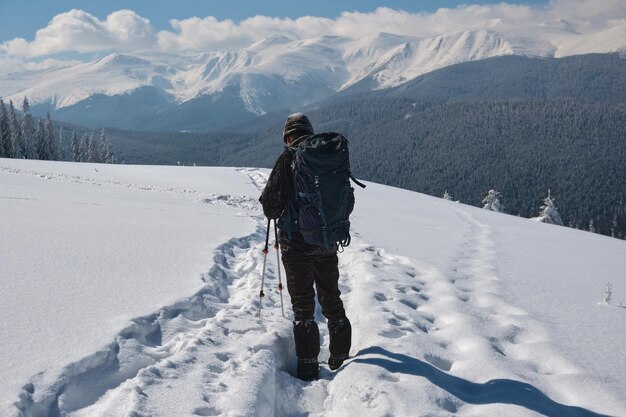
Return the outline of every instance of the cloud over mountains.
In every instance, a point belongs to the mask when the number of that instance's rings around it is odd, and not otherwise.
[[[326,35],[337,35],[354,38],[385,32],[404,36],[429,37],[448,32],[482,28],[488,28],[503,31],[517,31],[556,22],[565,30],[582,33],[597,32],[626,23],[626,9],[622,0],[553,0],[548,6],[539,6],[503,3],[491,5],[465,5],[450,9],[443,8],[433,13],[413,13],[381,7],[372,12],[345,12],[333,19],[309,16],[294,19],[256,16],[237,22],[230,20],[219,20],[212,16],[170,20],[170,30],[157,31],[149,20],[130,10],[120,10],[112,13],[102,20],[82,10],[74,9],[56,16],[45,27],[38,30],[32,40],[16,38],[0,44],[0,68],[19,59],[27,67],[28,61],[37,60],[29,66],[58,66],[69,52],[74,54],[118,52],[202,52],[239,49],[250,45],[273,34],[279,34],[297,39]],[[44,60],[51,57],[58,59]]]

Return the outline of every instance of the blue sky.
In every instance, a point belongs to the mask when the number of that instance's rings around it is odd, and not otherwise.
[[[489,4],[500,3],[500,0],[484,1],[432,0],[393,0],[389,1],[359,0],[338,1],[326,0],[307,1],[287,0],[174,0],[134,0],[130,1],[112,0],[47,0],[43,1],[25,0],[0,0],[0,43],[18,37],[32,40],[37,29],[43,28],[56,15],[74,8],[81,9],[101,19],[114,11],[122,9],[131,9],[139,15],[148,19],[157,30],[170,29],[169,19],[183,19],[195,16],[201,17],[214,16],[220,20],[227,19],[239,21],[251,16],[260,15],[295,18],[306,15],[334,18],[344,11],[370,12],[381,6],[413,12],[431,12],[443,7],[455,7],[461,4]],[[509,2],[518,4],[548,4],[548,0],[527,0]]]

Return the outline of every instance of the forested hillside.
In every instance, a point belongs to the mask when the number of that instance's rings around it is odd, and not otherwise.
[[[567,98],[585,101],[596,101],[610,103],[626,103],[626,59],[618,54],[588,54],[557,59],[551,58],[532,58],[517,56],[506,56],[454,65],[426,74],[395,88],[379,92],[385,94],[408,97],[438,97],[459,100],[544,99]]]

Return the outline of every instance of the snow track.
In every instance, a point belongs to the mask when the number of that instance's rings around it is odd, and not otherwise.
[[[25,385],[16,405],[20,416],[29,417],[59,416],[198,415],[215,415],[229,413],[244,415],[261,400],[268,405],[258,410],[257,415],[273,415],[273,388],[276,369],[286,369],[285,358],[293,357],[290,322],[280,317],[275,305],[279,301],[275,276],[275,263],[268,262],[263,319],[254,318],[259,307],[257,296],[260,284],[262,254],[259,246],[264,238],[263,217],[258,217],[258,228],[253,234],[240,238],[234,238],[217,248],[212,269],[201,278],[208,284],[191,298],[179,301],[153,314],[135,319],[104,349],[64,368],[59,379],[51,383],[41,374]],[[256,201],[236,196],[216,195],[198,202],[225,205],[238,209],[259,208]],[[187,392],[187,387],[195,387],[196,397],[170,401],[166,392]],[[80,177],[46,175],[47,179],[69,180],[98,185],[96,181]],[[166,192],[176,191],[115,181],[114,185]],[[244,170],[253,184],[265,180],[261,172]],[[221,398],[238,398],[234,403],[221,404]],[[242,379],[261,378],[255,383],[240,383]],[[242,386],[255,388],[248,392],[240,390]],[[18,172],[22,174],[42,175],[37,173]],[[238,404],[245,408],[237,412]],[[232,352],[240,353],[234,358]]]
[[[196,191],[169,187],[148,187],[124,181],[98,181],[83,177],[45,173],[47,179],[119,186],[150,191],[192,194],[199,204],[224,205],[241,211],[251,210],[257,229],[249,235],[228,240],[214,251],[212,268],[202,277],[207,286],[192,296],[169,305],[152,314],[136,318],[104,349],[64,368],[60,377],[52,381],[44,374],[36,375],[24,386],[16,407],[18,417],[235,416],[477,416],[601,416],[590,410],[621,408],[600,384],[556,350],[546,327],[525,311],[507,302],[495,264],[496,250],[490,227],[476,220],[467,210],[449,209],[461,220],[463,237],[449,265],[436,265],[374,246],[354,231],[352,243],[340,257],[340,285],[347,312],[353,324],[353,355],[337,373],[322,366],[320,380],[308,383],[294,379],[295,355],[291,331],[289,295],[284,293],[287,318],[281,317],[275,252],[269,251],[262,318],[257,318],[266,222],[255,199],[224,194],[207,195]],[[267,177],[260,169],[240,169],[260,192]],[[328,358],[328,333],[323,317],[317,312],[323,344],[320,360]],[[580,397],[575,394],[584,391],[591,394]],[[22,170],[20,174],[43,175]]]
[[[342,289],[354,328],[353,347],[356,357],[331,379],[326,389],[329,394],[325,402],[325,415],[398,416],[424,415],[435,416],[461,415],[554,416],[598,416],[590,408],[597,408],[597,403],[582,403],[580,407],[565,405],[581,403],[575,394],[583,387],[605,403],[615,402],[598,383],[578,369],[554,349],[546,329],[524,311],[504,301],[499,284],[498,272],[493,265],[494,247],[489,228],[462,211],[457,211],[467,226],[453,264],[443,269],[369,245],[356,234],[353,243],[341,257]]]

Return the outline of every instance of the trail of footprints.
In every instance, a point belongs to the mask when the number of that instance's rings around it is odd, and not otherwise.
[[[213,268],[201,278],[209,285],[189,299],[179,301],[151,315],[134,319],[105,350],[65,367],[53,386],[39,385],[39,375],[25,385],[16,406],[20,417],[42,417],[66,415],[81,416],[144,415],[166,415],[169,404],[159,404],[160,395],[153,395],[153,391],[185,390],[188,386],[202,386],[204,395],[187,413],[203,416],[224,414],[230,405],[220,405],[220,399],[224,391],[238,389],[237,378],[246,373],[244,368],[261,364],[270,364],[272,372],[287,369],[283,359],[294,355],[289,350],[290,326],[288,321],[280,318],[275,268],[269,268],[266,277],[264,318],[260,320],[255,317],[259,307],[258,297],[250,297],[260,289],[261,263],[262,256],[259,246],[264,237],[263,218],[258,216],[258,229],[249,236],[231,239],[216,249]],[[259,205],[256,201],[227,196],[216,196],[216,202],[240,209],[245,209]],[[257,187],[264,174],[256,171],[250,182]],[[242,357],[240,345],[250,347]],[[260,393],[239,393],[244,397]],[[231,352],[239,352],[236,358]]]
[[[246,238],[231,240],[220,247],[215,255],[215,267],[203,278],[209,284],[206,290],[187,300],[166,308],[157,314],[135,320],[136,325],[125,330],[111,347],[110,355],[99,362],[79,364],[75,368],[87,368],[80,373],[67,373],[50,397],[35,403],[34,384],[27,384],[20,405],[23,417],[39,417],[72,413],[76,416],[106,415],[107,403],[115,410],[121,402],[137,415],[162,415],[167,406],[159,403],[152,391],[187,386],[202,386],[203,395],[190,406],[189,414],[201,416],[219,415],[226,412],[237,415],[236,404],[222,404],[221,400],[229,390],[238,390],[237,380],[245,373],[268,379],[258,385],[266,388],[266,392],[238,393],[238,397],[272,398],[274,392],[292,392],[292,397],[331,395],[329,383],[301,384],[286,375],[293,372],[289,358],[294,358],[290,322],[281,318],[276,283],[275,255],[271,251],[262,321],[255,318],[258,307],[258,295],[261,255],[257,245],[264,239],[264,219],[259,215],[257,231]],[[519,348],[524,341],[533,343],[547,339],[540,326],[530,322],[525,312],[506,304],[498,294],[497,275],[492,266],[493,250],[487,227],[460,213],[468,225],[463,244],[449,270],[441,270],[406,257],[388,253],[382,249],[362,244],[357,232],[353,243],[340,258],[341,279],[340,286],[349,313],[358,304],[373,309],[384,321],[376,328],[353,327],[355,334],[372,331],[391,343],[421,334],[424,345],[423,360],[445,372],[456,372],[455,363],[466,362],[478,348],[482,357],[518,361],[521,374],[530,367],[540,373],[568,372],[574,369],[555,353],[551,369],[545,369],[532,355],[532,351]],[[80,386],[89,375],[116,359],[127,343],[135,352],[135,363],[130,364],[131,374],[110,373],[108,391],[87,392]],[[258,203],[219,196],[211,203],[228,204],[238,208],[248,208]],[[261,190],[266,175],[256,170],[239,170],[249,177],[252,185]],[[282,409],[287,403],[275,404],[275,415],[305,414],[322,410]],[[444,397],[436,399],[445,411],[457,408]],[[398,376],[387,373],[381,377],[390,383],[400,382]],[[497,375],[498,360],[476,365],[491,367]],[[328,333],[321,325],[321,337],[328,345]],[[241,355],[241,345],[251,346],[245,354]],[[370,346],[356,344],[353,352]],[[285,290],[285,306],[291,305]],[[73,399],[82,397],[81,403],[72,404]],[[370,392],[368,399],[375,402],[375,395]],[[466,331],[475,328],[485,329],[481,332]],[[106,410],[98,415],[94,410]]]
[[[439,330],[436,324],[436,316],[429,312],[427,306],[431,298],[430,290],[424,276],[413,263],[411,259],[401,256],[388,254],[385,250],[371,246],[366,246],[358,250],[364,257],[358,256],[359,262],[368,263],[375,268],[373,281],[386,283],[377,287],[387,289],[386,293],[371,287],[373,299],[379,303],[379,309],[385,320],[386,326],[378,329],[378,335],[388,339],[399,339],[419,332],[431,336]],[[424,359],[433,365],[445,371],[451,368],[452,362],[439,355],[431,354],[425,354]],[[446,345],[440,342],[434,342],[439,349]],[[387,378],[397,379],[397,377],[390,375],[386,375]],[[359,280],[358,275],[348,279]],[[367,347],[363,346],[356,349]]]
[[[376,330],[378,335],[388,340],[392,345],[419,332],[428,337],[419,341],[424,344],[423,360],[441,370],[462,376],[473,367],[483,369],[485,375],[523,379],[539,378],[543,375],[566,374],[577,372],[576,368],[549,346],[549,333],[524,311],[507,303],[499,293],[499,279],[493,264],[495,253],[488,226],[480,223],[464,212],[457,213],[468,225],[464,235],[464,239],[447,270],[435,268],[412,259],[387,252],[373,246],[351,247],[352,263],[371,263],[371,275],[362,286],[372,292],[373,309],[378,309],[386,324]],[[348,280],[356,283],[364,278],[357,272],[348,272]],[[543,348],[541,357],[536,356],[538,343]],[[353,265],[343,265],[344,270],[351,271]],[[361,269],[361,274],[367,274],[367,270]],[[368,346],[356,346],[357,350]]]

